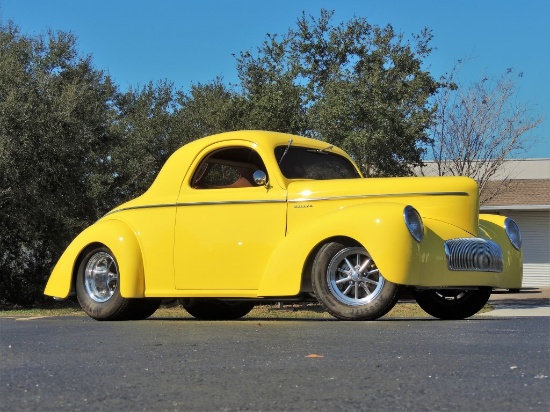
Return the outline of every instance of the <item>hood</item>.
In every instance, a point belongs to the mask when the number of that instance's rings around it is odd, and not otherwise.
[[[326,213],[344,207],[365,203],[388,202],[400,203],[413,206],[418,210],[423,219],[432,219],[446,222],[462,229],[476,236],[478,229],[479,199],[477,183],[473,179],[466,177],[412,177],[408,178],[364,178],[358,179],[294,181],[288,185],[288,201],[297,208],[323,204],[323,207],[315,207],[317,213]],[[289,206],[289,215],[293,209]]]

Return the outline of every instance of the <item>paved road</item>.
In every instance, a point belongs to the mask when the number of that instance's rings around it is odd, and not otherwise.
[[[548,411],[550,407],[549,389],[550,361],[549,345],[550,325],[547,317],[499,318],[482,317],[461,321],[440,321],[428,319],[390,319],[371,322],[344,322],[328,320],[249,320],[226,322],[206,322],[186,319],[158,319],[135,322],[97,322],[85,317],[57,317],[34,319],[0,318],[0,410],[5,411],[229,411],[248,410],[282,411],[419,410],[484,411]]]

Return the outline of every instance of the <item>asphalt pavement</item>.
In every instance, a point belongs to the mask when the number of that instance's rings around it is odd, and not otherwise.
[[[369,322],[348,322],[329,319],[245,319],[234,321],[200,321],[189,318],[158,318],[129,322],[98,322],[86,316],[57,316],[37,318],[0,318],[0,412],[80,411],[85,412],[171,411],[198,412],[208,411],[321,412],[376,411],[457,411],[527,411],[546,412],[550,410],[549,379],[550,373],[549,326],[548,317],[474,317],[459,321],[440,321],[433,318],[385,319]]]
[[[495,310],[483,313],[482,316],[507,317],[522,317],[543,316],[550,317],[550,287],[544,287],[540,288],[523,288],[516,292],[505,290],[494,290],[490,298],[489,303]]]
[[[0,411],[201,411],[352,411],[356,410],[405,411],[549,411],[548,378],[549,374],[550,292],[549,288],[522,288],[518,294],[503,290],[495,290],[488,303],[496,309],[462,321],[439,321],[433,318],[383,319],[373,322],[342,322],[331,319],[246,319],[235,321],[212,322],[189,319],[157,318],[132,322],[97,322],[85,316],[0,318]]]

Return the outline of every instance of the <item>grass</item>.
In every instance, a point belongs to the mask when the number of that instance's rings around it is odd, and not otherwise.
[[[286,304],[282,306],[278,304],[268,304],[256,306],[245,318],[274,319],[334,319],[331,315],[324,311],[321,305],[313,303],[303,304]],[[76,303],[68,302],[54,304],[52,307],[44,308],[15,308],[7,310],[0,310],[0,317],[44,317],[67,316],[87,316]],[[384,318],[421,318],[430,317],[427,313],[422,310],[416,303],[408,302],[399,302]],[[152,317],[155,318],[192,318],[180,305],[175,304],[173,305],[164,305],[159,308]],[[487,304],[479,313],[484,313],[493,309]]]

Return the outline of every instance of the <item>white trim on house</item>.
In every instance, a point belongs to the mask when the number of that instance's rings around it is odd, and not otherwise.
[[[535,211],[540,210],[550,210],[550,205],[505,205],[503,206],[482,206],[481,205],[480,210],[484,212],[490,210],[518,210],[527,211],[531,210]]]

